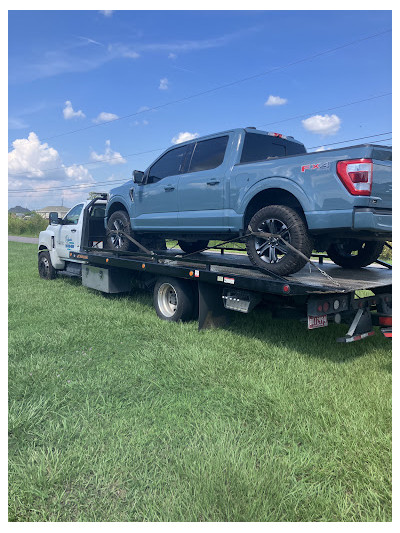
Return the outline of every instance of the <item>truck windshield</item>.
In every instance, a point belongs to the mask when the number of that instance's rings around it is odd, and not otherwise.
[[[281,157],[306,153],[305,147],[301,144],[290,141],[290,140],[263,134],[246,132],[241,158],[240,162],[245,163],[259,161],[274,157]]]

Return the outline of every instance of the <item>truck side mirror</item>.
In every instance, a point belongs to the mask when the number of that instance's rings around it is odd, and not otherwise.
[[[139,184],[143,184],[144,178],[144,173],[143,171],[135,170],[133,172],[133,179],[134,183]]]
[[[50,212],[49,215],[49,224],[60,224],[61,220],[58,216],[58,212]]]

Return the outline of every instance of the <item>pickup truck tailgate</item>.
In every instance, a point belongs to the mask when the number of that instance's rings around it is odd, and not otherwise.
[[[391,209],[392,207],[392,151],[390,148],[382,147],[378,147],[374,146],[372,153],[373,167],[373,172],[371,196],[378,198],[378,202],[374,204],[376,208]]]

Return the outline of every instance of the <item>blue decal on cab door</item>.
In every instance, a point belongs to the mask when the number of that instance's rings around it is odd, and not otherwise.
[[[70,250],[74,248],[75,246],[74,242],[67,234],[65,241],[65,245],[67,250]]]

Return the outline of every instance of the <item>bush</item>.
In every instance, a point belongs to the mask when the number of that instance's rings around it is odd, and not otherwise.
[[[8,235],[21,235],[38,236],[39,233],[47,228],[48,224],[48,220],[43,218],[35,212],[29,219],[23,219],[11,214],[8,215]]]
[[[386,246],[384,246],[383,251],[380,257],[381,260],[386,261],[392,261],[392,249]],[[387,241],[389,242],[387,243],[391,245],[389,246],[392,246],[392,242]]]

